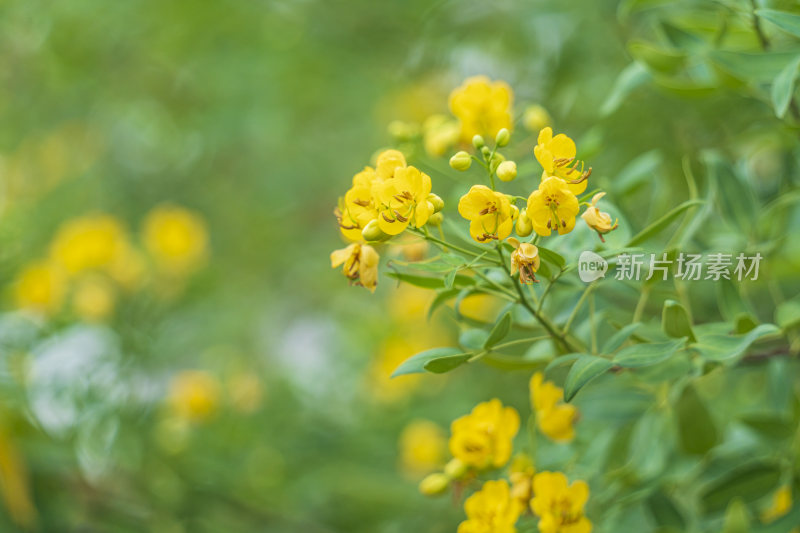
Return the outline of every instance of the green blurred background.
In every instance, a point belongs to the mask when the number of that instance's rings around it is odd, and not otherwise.
[[[406,424],[420,418],[433,420],[445,434],[448,422],[494,394],[525,410],[527,374],[474,368],[453,379],[426,377],[399,385],[386,380],[395,363],[436,341],[418,334],[422,318],[399,303],[393,281],[383,275],[376,295],[350,288],[327,259],[341,244],[332,210],[351,178],[378,149],[392,144],[386,125],[394,119],[420,123],[431,113],[447,113],[447,93],[470,74],[506,80],[514,90],[517,115],[529,104],[544,104],[559,130],[569,132],[592,162],[598,186],[612,186],[628,167],[615,199],[633,229],[688,197],[681,160],[688,153],[697,169],[704,149],[729,158],[766,198],[794,188],[797,178],[797,126],[776,117],[760,84],[719,76],[694,57],[664,73],[641,59],[629,43],[638,39],[666,42],[661,22],[666,17],[711,40],[724,18],[728,27],[716,46],[745,51],[758,46],[747,15],[748,2],[538,1],[224,1],[45,2],[8,0],[0,3],[0,202],[0,271],[7,287],[0,324],[0,453],[5,505],[0,513],[0,531],[169,532],[356,532],[453,531],[462,516],[460,505],[425,499],[415,489],[421,475],[403,462],[399,438]],[[207,261],[179,279],[156,279],[118,298],[113,315],[88,321],[67,312],[45,321],[16,311],[13,283],[25,265],[44,256],[63,223],[96,212],[112,214],[137,242],[147,213],[161,204],[181,205],[203,221],[209,235]],[[198,369],[213,381],[213,415],[186,421],[169,411],[176,375]],[[775,228],[783,253],[771,266],[771,280],[796,286],[800,254],[796,216]],[[711,217],[715,241],[733,247],[744,242],[737,224]],[[461,192],[434,176],[434,189],[452,206]],[[430,326],[439,339],[454,335],[452,326]],[[637,59],[625,85],[618,76]],[[719,314],[714,302],[695,313]],[[446,170],[445,158],[429,163]]]

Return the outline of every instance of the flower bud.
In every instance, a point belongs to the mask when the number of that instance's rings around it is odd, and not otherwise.
[[[433,473],[424,478],[419,485],[419,491],[426,496],[432,496],[439,495],[445,492],[449,486],[450,480],[444,473]]]
[[[428,195],[427,200],[432,203],[434,209],[434,213],[438,213],[440,211],[444,208],[444,201],[437,195],[432,193]]]
[[[441,212],[435,212],[429,217],[426,223],[427,224],[437,227],[440,226],[443,220],[443,216]]]
[[[505,182],[511,181],[515,179],[517,175],[517,169],[515,161],[504,161],[500,163],[497,169],[497,177],[501,180]]]
[[[472,138],[472,143],[475,148],[479,150],[485,146],[485,142],[482,136],[477,134]]]
[[[362,236],[366,242],[382,241],[390,237],[380,229],[379,224],[377,219],[373,219],[363,228],[362,232]]]
[[[498,131],[495,140],[496,146],[500,147],[504,147],[509,143],[510,139],[510,133],[507,128],[503,128]]]
[[[481,151],[482,156],[483,154],[484,160],[488,159],[491,154],[491,150],[486,146],[484,146],[480,149]]]
[[[472,160],[470,154],[464,151],[460,151],[453,155],[450,159],[449,163],[452,168],[460,171],[464,171],[470,168]]]
[[[461,478],[467,471],[467,466],[464,462],[457,458],[453,458],[445,465],[444,470],[445,475],[449,477],[452,480]]]
[[[511,204],[510,207],[511,211],[511,215],[512,221],[517,219],[519,215],[520,212],[518,208],[513,204]]]
[[[539,105],[532,105],[525,110],[522,121],[526,129],[533,132],[537,132],[546,127],[551,125],[552,120],[546,109]]]
[[[518,236],[522,237],[526,237],[530,235],[533,231],[533,227],[532,223],[529,218],[525,209],[523,209],[517,219],[516,224],[516,232]]]
[[[505,161],[505,157],[499,153],[495,153],[492,157],[490,164],[490,169],[492,172],[496,172],[500,165],[502,163]]]

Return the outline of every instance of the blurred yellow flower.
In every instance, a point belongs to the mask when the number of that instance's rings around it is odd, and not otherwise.
[[[532,192],[529,198],[526,213],[533,225],[534,232],[542,236],[549,236],[555,228],[561,235],[571,232],[574,227],[579,208],[579,203],[576,197],[571,191],[563,179],[556,177],[548,177],[541,182],[538,189]]]
[[[581,178],[582,172],[577,169],[576,152],[576,146],[573,140],[563,133],[554,136],[551,127],[545,127],[539,133],[537,145],[534,149],[534,155],[544,170],[543,179],[550,176],[556,176],[566,181],[573,181]],[[579,183],[568,183],[567,186],[572,193],[576,195],[584,192],[587,186],[587,181],[583,180]]]
[[[791,508],[793,503],[791,486],[787,485],[782,486],[773,494],[770,506],[762,512],[761,517],[762,522],[766,523],[770,523],[787,514]]]
[[[473,136],[479,134],[494,137],[501,128],[512,130],[512,124],[511,110],[513,101],[513,93],[510,87],[503,81],[491,81],[487,76],[475,76],[465,80],[462,85],[452,91],[449,98],[449,107],[454,116],[459,120],[461,131],[461,142],[471,142]]]
[[[61,308],[66,290],[66,279],[60,268],[48,260],[27,265],[18,276],[14,289],[15,300],[17,307],[45,314],[51,314],[57,312]]]
[[[257,411],[260,407],[262,403],[264,392],[261,381],[258,376],[248,373],[238,373],[229,378],[226,383],[231,405],[237,411],[247,414]]]
[[[590,533],[593,524],[584,516],[584,507],[589,497],[589,488],[585,481],[576,481],[569,485],[566,476],[560,472],[549,472],[545,471],[535,475],[533,479],[533,490],[534,496],[530,503],[533,511],[539,518],[538,528],[541,533]]]
[[[596,207],[597,202],[607,193],[601,192],[594,195],[589,206],[581,216],[589,227],[597,232],[602,242],[605,242],[603,234],[610,232],[618,227],[618,221],[612,222],[612,218],[608,213],[602,212]]]
[[[464,505],[467,520],[460,523],[457,533],[516,533],[515,525],[523,509],[519,501],[511,497],[508,484],[505,480],[485,481],[481,490],[468,497]]]
[[[544,435],[557,442],[568,442],[574,438],[574,422],[577,416],[577,410],[573,405],[561,403],[563,399],[563,390],[550,381],[544,381],[544,375],[540,372],[535,372],[530,381],[530,389],[531,403],[536,415],[537,425]]]
[[[397,167],[394,171],[394,177],[377,183],[372,187],[379,214],[378,221],[381,230],[388,235],[397,235],[406,229],[410,224],[417,228],[422,227],[434,211],[434,206],[428,199],[432,187],[430,177],[413,166],[407,167]]]
[[[218,380],[212,375],[204,371],[188,370],[180,373],[174,377],[169,386],[168,402],[173,412],[178,418],[192,422],[201,422],[207,420],[216,414],[219,405],[220,389]]]
[[[411,394],[418,386],[422,376],[418,374],[403,375],[392,378],[391,374],[401,363],[416,353],[428,347],[417,338],[398,335],[391,335],[383,341],[377,355],[371,362],[366,378],[368,391],[372,397],[380,401],[388,403],[394,402]]]
[[[375,172],[375,180],[380,181],[384,181],[395,176],[395,171],[400,168],[405,168],[407,164],[404,154],[398,150],[392,149],[382,151],[377,157]]]
[[[98,275],[87,275],[78,280],[73,290],[72,301],[72,305],[75,312],[81,319],[88,321],[101,321],[105,319],[113,312],[115,305],[115,299],[114,288],[108,280]]]
[[[131,246],[127,246],[117,254],[108,269],[108,273],[113,280],[125,289],[130,290],[138,288],[145,279],[147,272],[147,266],[144,258],[141,252]]]
[[[519,501],[523,508],[527,507],[532,495],[532,482],[535,471],[532,459],[526,453],[518,453],[512,460],[509,470],[509,480],[511,484],[511,497]]]
[[[552,123],[552,119],[546,109],[540,105],[530,105],[524,110],[522,121],[524,126],[528,131],[535,132],[539,132],[544,128],[550,126]]]
[[[330,256],[332,269],[344,264],[342,273],[353,283],[364,287],[374,293],[377,283],[379,256],[375,250],[369,245],[358,243],[353,243],[345,248],[333,251]]]
[[[470,221],[470,234],[477,242],[484,242],[495,239],[503,240],[509,236],[513,227],[513,219],[510,201],[506,195],[492,190],[484,185],[473,185],[468,193],[461,197],[458,206],[458,212],[464,218]]]
[[[472,294],[464,298],[461,302],[459,308],[460,314],[468,318],[482,322],[493,322],[496,318],[498,312],[505,302],[496,297],[485,293],[479,294]]]
[[[394,289],[389,296],[388,312],[395,322],[411,324],[419,324],[425,321],[427,310],[435,295],[431,291],[406,283],[402,283]]]
[[[460,134],[460,126],[458,122],[450,119],[443,115],[437,114],[429,117],[423,124],[423,142],[426,153],[433,157],[441,157],[458,142]]]
[[[51,247],[52,259],[62,266],[68,274],[73,275],[89,270],[102,270],[106,269],[125,252],[129,245],[126,233],[120,222],[114,216],[103,214],[83,216],[67,221],[60,227],[53,240]]]
[[[427,474],[443,466],[445,457],[446,443],[446,437],[444,431],[436,424],[427,420],[414,420],[404,427],[400,435],[399,442],[401,466],[404,472],[414,476]]]
[[[11,439],[9,432],[4,429],[0,429],[0,493],[12,521],[26,530],[32,530],[37,521],[37,513],[32,500],[27,470],[24,459]]]
[[[497,468],[501,467],[507,463],[511,455],[513,444],[513,439],[519,429],[520,420],[517,411],[511,407],[504,407],[498,398],[478,404],[471,413],[453,421],[451,425],[451,437],[449,443],[450,452],[456,458],[461,460],[466,465],[481,469],[492,467]]]
[[[538,270],[540,264],[540,260],[537,247],[531,243],[521,242],[514,238],[509,238],[508,241],[515,249],[511,256],[511,268],[510,272],[511,276],[519,272],[519,281],[526,284],[531,283],[536,281],[534,273]]]
[[[199,215],[182,207],[171,205],[161,205],[150,211],[145,218],[143,230],[143,241],[147,250],[151,255],[157,267],[164,272],[171,275],[183,275],[199,267],[207,258],[208,235],[205,223]]]

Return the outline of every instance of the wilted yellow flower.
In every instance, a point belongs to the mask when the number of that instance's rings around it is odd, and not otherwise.
[[[511,89],[504,81],[491,81],[487,76],[477,76],[466,79],[463,84],[452,91],[449,98],[450,111],[459,119],[461,131],[461,142],[470,142],[475,134],[480,134],[495,137],[499,130],[503,128],[512,129],[511,109],[513,101],[513,93]]]
[[[77,315],[84,320],[91,321],[100,321],[106,318],[113,312],[115,305],[115,297],[114,288],[108,280],[98,275],[88,275],[78,280],[74,288],[72,299],[72,305]]]
[[[576,481],[569,485],[566,476],[560,472],[549,472],[545,471],[535,475],[533,479],[533,490],[534,496],[530,503],[533,511],[539,518],[538,528],[541,533],[590,533],[593,524],[584,516],[584,507],[589,497],[589,488],[585,481]]]
[[[444,463],[446,444],[446,438],[443,430],[436,424],[427,420],[416,420],[411,422],[403,429],[399,439],[401,465],[404,471],[411,475],[423,475],[442,467]]]
[[[410,223],[418,228],[423,226],[434,211],[434,206],[428,199],[431,189],[431,177],[412,166],[407,167],[397,167],[394,171],[394,177],[375,184],[373,191],[379,213],[378,220],[381,231],[389,235],[397,235],[406,229]]]
[[[495,239],[502,240],[509,236],[513,227],[513,221],[510,201],[506,195],[492,190],[484,185],[473,185],[468,193],[461,197],[458,206],[458,212],[464,218],[470,221],[470,234],[477,242],[484,242]]]
[[[537,281],[534,274],[538,269],[540,265],[540,260],[537,247],[531,243],[521,242],[514,238],[509,238],[508,241],[515,249],[511,256],[511,268],[510,273],[512,276],[518,272],[520,273],[519,281],[526,284]]]
[[[373,293],[377,285],[379,255],[371,246],[360,243],[353,243],[345,248],[333,251],[330,256],[332,268],[336,268],[343,264],[343,273],[353,283],[365,287]]]
[[[571,232],[574,227],[579,208],[579,203],[576,197],[570,190],[565,181],[557,177],[548,177],[541,182],[538,189],[532,192],[529,198],[526,212],[533,225],[534,232],[542,236],[549,236],[554,228],[561,235]]]
[[[451,436],[449,444],[451,454],[467,465],[480,469],[492,467],[498,468],[507,463],[511,455],[514,437],[519,429],[520,420],[517,411],[511,407],[504,407],[498,398],[478,404],[471,413],[453,421],[451,428]]]
[[[573,140],[563,133],[554,136],[551,127],[545,127],[540,132],[538,138],[538,144],[534,149],[534,155],[544,169],[543,179],[549,176],[557,176],[568,182],[579,180],[582,176],[582,172],[577,169],[576,152],[576,146]],[[585,179],[577,183],[567,183],[569,190],[576,195],[581,193],[588,187]]]
[[[180,372],[170,383],[168,398],[169,404],[173,411],[179,418],[193,422],[202,422],[212,417],[216,412],[219,406],[220,388],[217,378],[206,372],[194,370]]]
[[[540,105],[531,105],[526,108],[524,112],[522,121],[526,129],[532,132],[538,132],[544,128],[550,126],[552,122],[552,120],[547,110]]]
[[[523,505],[517,500],[511,497],[508,483],[504,480],[486,481],[481,490],[470,496],[465,502],[464,506],[467,519],[460,524],[457,533],[516,533],[515,525],[523,509]]]
[[[87,270],[95,270],[106,269],[125,252],[129,244],[125,231],[117,219],[109,215],[101,214],[80,217],[66,222],[59,229],[54,238],[51,248],[51,253],[53,260],[63,267],[68,274],[74,275]]]
[[[611,216],[608,213],[602,212],[596,207],[597,202],[607,193],[601,192],[594,195],[591,201],[591,204],[581,216],[590,228],[596,231],[600,237],[601,241],[605,242],[603,234],[610,232],[618,227],[618,221],[612,222]]]
[[[770,523],[780,518],[788,513],[792,506],[792,491],[791,486],[785,485],[779,488],[773,495],[770,506],[761,514],[761,520],[765,523]]]
[[[537,425],[544,435],[557,442],[568,442],[574,438],[574,424],[577,414],[577,410],[573,405],[561,403],[563,399],[563,390],[550,381],[545,381],[542,372],[536,372],[532,377],[530,383],[530,389],[531,403],[536,415]]]
[[[435,157],[441,157],[458,141],[460,133],[460,126],[458,122],[447,118],[443,115],[431,115],[423,124],[423,142],[425,150],[428,155]]]
[[[16,305],[20,308],[47,314],[55,313],[61,308],[66,290],[66,281],[61,269],[51,262],[44,261],[28,265],[18,276],[15,286],[15,297]]]
[[[184,274],[198,267],[205,261],[207,254],[208,235],[205,223],[199,215],[182,207],[171,205],[163,205],[155,208],[148,213],[144,223],[143,237],[145,246],[153,258],[157,266],[167,273],[177,275]]]

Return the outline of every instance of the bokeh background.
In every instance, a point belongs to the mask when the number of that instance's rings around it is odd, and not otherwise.
[[[0,531],[179,532],[354,532],[453,531],[462,516],[460,505],[426,499],[415,488],[424,473],[441,466],[449,421],[501,390],[504,402],[525,408],[529,373],[476,368],[452,377],[387,377],[396,364],[419,350],[451,341],[457,333],[446,315],[426,321],[427,296],[382,275],[376,294],[349,287],[327,258],[341,242],[332,212],[337,198],[376,151],[395,142],[386,125],[395,120],[418,124],[434,113],[448,114],[446,95],[468,75],[484,74],[512,85],[518,118],[528,104],[543,104],[557,128],[576,137],[600,185],[612,184],[632,229],[687,198],[684,155],[723,153],[767,196],[792,189],[797,177],[797,126],[774,116],[766,89],[730,74],[723,80],[693,56],[662,73],[632,41],[663,39],[664,14],[710,39],[727,23],[721,46],[742,50],[757,46],[745,2],[546,1],[219,1],[57,2],[11,0],[0,3],[0,269],[3,280],[3,311],[0,315]],[[783,252],[770,274],[774,280],[796,285],[800,254],[795,216],[773,228]],[[718,242],[734,246],[743,231],[733,222],[710,218]],[[456,180],[433,174],[434,190],[453,206]],[[492,320],[492,301],[474,301],[470,313]],[[447,160],[420,152],[418,159],[447,174]],[[532,151],[517,163],[533,169]],[[518,122],[516,135],[535,137]],[[715,303],[697,312],[720,313]],[[412,242],[401,254],[419,253]]]

